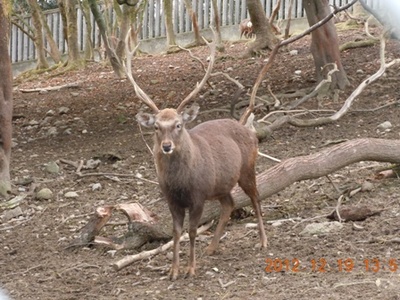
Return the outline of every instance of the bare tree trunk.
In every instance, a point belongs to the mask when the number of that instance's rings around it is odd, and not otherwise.
[[[61,53],[56,43],[53,38],[51,30],[46,21],[43,13],[41,13],[41,16],[44,28],[47,41],[48,44],[50,48],[50,50],[49,52],[51,57],[56,64],[62,62]]]
[[[332,82],[330,88],[331,91],[338,89],[343,90],[349,83],[348,79],[341,62],[340,55],[338,38],[333,19],[332,19],[325,24],[312,32],[312,37],[311,50],[314,60],[316,71],[316,77],[318,83],[325,78],[328,72],[334,68],[328,65],[335,63],[339,71],[334,73],[332,76]],[[309,25],[312,26],[327,16],[330,12],[329,4],[328,0],[303,0],[303,6],[306,12]]]
[[[217,42],[216,40],[217,49],[221,51],[225,48],[224,47],[222,43],[222,39],[220,27],[220,20],[218,7],[217,0],[212,0],[212,4],[213,10],[215,27],[217,34]]]
[[[260,195],[260,199],[264,199],[282,190],[297,181],[320,178],[327,175],[353,163],[361,161],[376,161],[396,163],[400,163],[400,140],[370,139],[366,138],[353,140],[333,146],[322,151],[309,155],[290,158],[261,173],[257,177],[257,184]],[[220,210],[219,201],[207,201],[203,213],[200,224],[204,224],[214,219],[218,218]],[[172,220],[169,214],[161,216],[159,223],[154,224],[153,231],[172,235]],[[235,208],[240,208],[251,205],[251,202],[247,195],[237,186],[231,193],[235,201]],[[144,235],[141,235],[140,244],[139,246],[143,244]],[[153,237],[147,237],[148,240]]]
[[[81,62],[79,50],[78,34],[77,27],[77,10],[76,12],[77,0],[65,0],[65,7],[67,22],[67,33],[68,55],[68,64],[74,64],[72,65],[78,64],[78,66]]]
[[[0,79],[1,77],[0,84],[0,196],[6,197],[11,190],[10,169],[11,150],[12,140],[12,112],[13,108],[12,89],[12,76],[10,56],[8,51],[9,43],[9,28],[8,9],[10,9],[4,1],[8,0],[0,0]]]
[[[31,9],[32,20],[34,28],[35,28],[34,41],[36,47],[37,55],[37,61],[36,68],[39,69],[48,69],[49,67],[46,57],[44,42],[43,33],[43,25],[40,10],[41,12],[41,9],[38,4],[36,0],[28,0],[29,5]]]
[[[176,40],[173,25],[173,14],[172,16],[173,8],[173,4],[172,0],[165,0],[163,1],[164,5],[165,17],[167,40],[167,44],[169,48],[177,46],[176,45]]]
[[[204,44],[204,43],[201,37],[197,20],[197,16],[192,6],[191,0],[184,0],[187,11],[191,18],[193,26],[193,30],[195,35],[195,44],[198,46]]]
[[[120,28],[119,37],[120,37],[118,43],[116,50],[116,55],[119,57],[120,61],[123,61],[125,56],[125,38],[132,24],[133,17],[134,17],[135,8],[136,7],[124,5],[122,11],[122,17],[119,28]]]
[[[90,8],[88,0],[84,0],[80,2],[81,8],[85,18],[86,28],[87,36],[86,34],[85,45],[85,59],[88,60],[92,60],[94,56],[93,46],[93,42],[91,37],[92,31],[92,25]]]
[[[110,60],[111,65],[114,71],[118,78],[125,78],[125,74],[123,65],[121,61],[114,51],[110,46],[107,34],[107,29],[105,21],[103,15],[100,11],[99,7],[96,0],[88,0],[89,2],[90,8],[93,14],[98,27],[108,56]]]
[[[253,32],[256,36],[255,40],[249,47],[248,51],[244,56],[250,56],[264,49],[268,49],[272,50],[277,43],[278,39],[273,32],[273,28],[266,16],[263,8],[261,4],[260,0],[247,0],[247,6],[250,16],[253,27]]]

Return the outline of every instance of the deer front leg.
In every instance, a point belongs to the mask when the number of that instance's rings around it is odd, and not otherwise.
[[[200,204],[190,208],[189,211],[189,230],[190,248],[189,261],[187,273],[188,276],[195,276],[196,261],[195,252],[195,239],[197,234],[197,230],[203,210],[204,205],[202,201],[192,201],[195,203],[200,203]]]
[[[180,245],[179,243],[182,231],[183,224],[185,215],[185,211],[184,208],[178,207],[179,206],[170,205],[170,210],[172,215],[173,223],[173,257],[172,264],[169,276],[172,281],[176,280],[178,276],[179,272],[179,251]]]
[[[229,194],[225,196],[220,198],[219,199],[221,206],[221,210],[219,222],[215,231],[214,236],[210,245],[207,247],[206,252],[208,255],[212,255],[215,251],[217,248],[225,227],[229,220],[231,214],[234,208],[234,202],[232,197],[231,194]]]

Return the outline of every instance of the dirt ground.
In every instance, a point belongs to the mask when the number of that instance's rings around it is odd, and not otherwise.
[[[362,162],[347,167],[331,175],[332,181],[343,191],[352,191],[367,181],[372,183],[373,189],[344,198],[344,205],[366,205],[374,210],[384,210],[379,214],[358,222],[345,222],[341,230],[322,235],[305,236],[300,234],[307,224],[328,221],[322,216],[334,210],[340,194],[327,178],[297,183],[261,202],[269,243],[267,250],[258,249],[258,231],[245,225],[256,221],[253,215],[243,219],[230,221],[217,253],[213,257],[203,254],[215,227],[197,240],[198,277],[171,282],[167,277],[171,254],[167,252],[133,264],[117,272],[110,264],[137,250],[113,251],[102,247],[66,248],[98,206],[137,201],[161,217],[169,217],[169,212],[156,184],[155,170],[151,155],[141,137],[135,118],[141,105],[128,81],[116,79],[109,65],[90,62],[87,69],[58,76],[44,74],[33,80],[16,84],[14,92],[14,143],[12,162],[13,185],[16,195],[27,195],[20,205],[21,215],[8,221],[0,210],[0,286],[8,291],[12,299],[266,299],[400,299],[400,187],[398,178],[376,180],[376,172],[386,163]],[[394,66],[378,81],[370,86],[359,96],[350,113],[334,124],[311,128],[297,128],[285,125],[260,144],[260,151],[281,159],[317,152],[327,143],[362,137],[400,139],[400,108],[398,104],[380,107],[399,99],[399,66]],[[184,51],[173,55],[141,56],[134,62],[133,70],[141,85],[161,107],[173,106],[190,92],[203,75],[202,67]],[[307,37],[281,50],[258,95],[267,94],[267,83],[275,94],[292,92],[315,85],[313,61],[309,49],[309,41]],[[352,86],[340,94],[339,101],[323,100],[321,110],[337,110],[356,86],[379,68],[379,43],[370,47],[348,50],[342,53],[342,60]],[[247,44],[243,43],[227,44],[225,53],[219,54],[215,69],[228,73],[247,87],[251,88],[266,57],[242,60],[240,56]],[[210,79],[214,87],[203,90],[209,94],[199,101],[203,113],[198,118],[199,122],[229,116],[229,103],[237,87],[222,76]],[[111,173],[115,175],[77,177],[75,168],[59,161],[61,159],[77,162],[100,158],[101,163],[96,170],[82,170],[83,173]],[[79,88],[41,93],[22,93],[21,89],[55,86],[79,81]],[[341,43],[367,38],[361,30],[339,32]],[[391,40],[387,47],[387,60],[400,56],[400,43]],[[126,225],[105,226],[102,235],[111,236],[126,230]],[[51,200],[37,200],[34,193],[43,188],[49,188],[53,193]],[[257,163],[257,173],[262,172],[276,163],[260,156]],[[181,263],[182,273],[188,258],[188,243],[181,243]],[[45,165],[56,161],[61,169],[57,174],[46,172]],[[200,47],[191,51],[205,61],[208,48]],[[386,121],[392,122],[393,128],[383,133],[376,126]],[[318,109],[317,100],[310,100],[302,108]],[[266,107],[257,109],[257,119],[266,115]],[[151,133],[146,129],[144,138],[151,144]],[[66,192],[77,192],[76,198],[66,198]],[[124,221],[125,217],[116,215],[112,222]],[[293,221],[277,222],[273,220],[289,218]],[[289,50],[298,50],[298,55],[291,55]],[[94,190],[94,184],[101,184],[100,190]],[[119,174],[138,175],[125,178]],[[298,262],[300,272],[294,272]]]

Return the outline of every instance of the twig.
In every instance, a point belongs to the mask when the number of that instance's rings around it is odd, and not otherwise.
[[[337,204],[335,209],[337,216],[337,218],[340,223],[344,221],[341,217],[340,215],[340,211],[339,211],[341,204],[342,200],[344,197],[342,194],[338,199]]]
[[[337,193],[341,194],[342,193],[338,187],[332,180],[329,175],[326,175],[327,179],[328,179],[335,189]]]
[[[291,222],[293,223],[297,221],[301,221],[301,218],[299,217],[293,217],[295,218],[279,219],[278,219],[266,221],[267,224],[281,223],[284,222]]]
[[[111,176],[116,177],[135,177],[139,180],[141,180],[149,182],[158,185],[158,182],[153,181],[148,179],[142,178],[138,178],[136,174],[130,174],[112,173],[78,173],[80,174],[76,174],[80,177],[96,176],[100,176],[111,177]]]
[[[343,287],[355,285],[362,284],[375,285],[376,283],[375,281],[371,281],[367,280],[368,281],[353,282],[339,283],[334,285],[333,288],[334,289],[338,288],[339,287]]]
[[[330,213],[328,214],[320,215],[305,219],[302,220],[298,223],[293,226],[292,229],[296,228],[296,227],[305,222],[312,221],[317,219],[324,218],[328,217],[330,214]]]
[[[79,164],[76,171],[77,174],[81,174],[81,171],[83,167],[84,163],[84,162],[85,161],[81,160],[80,159]]]
[[[389,243],[396,243],[400,244],[400,238],[396,238],[388,239],[377,237],[373,237],[368,240],[362,240],[356,242],[358,243],[363,244],[380,243],[378,244]]]
[[[361,109],[353,110],[350,112],[375,112],[382,109],[386,108],[393,105],[397,105],[400,104],[400,100],[396,101],[394,101],[380,106],[375,108],[367,109]]]
[[[224,284],[221,278],[219,278],[218,281],[221,287],[222,288],[226,288],[235,283],[236,283],[236,280],[232,281],[229,282]]]
[[[322,110],[324,109],[316,110],[310,110],[303,109],[299,110],[281,110],[273,111],[256,121],[260,123],[265,122],[266,122],[265,120],[269,118],[271,116],[275,114],[283,114],[298,113],[302,114],[311,113],[329,113],[336,112],[333,110]]]
[[[259,151],[258,150],[258,155],[259,155],[261,156],[269,159],[276,162],[281,162],[281,160],[268,155],[263,153]]]
[[[139,122],[138,121],[138,125],[142,140],[143,140],[147,148],[150,152],[152,156],[154,156],[153,153],[152,149],[151,148],[148,144],[144,137],[144,135],[142,129],[142,128]]]
[[[76,82],[74,83],[70,83],[62,85],[50,87],[37,88],[31,89],[18,89],[23,93],[42,92],[45,91],[57,91],[66,88],[76,88],[80,87],[81,82]]]
[[[268,85],[268,90],[270,93],[273,99],[275,100],[274,107],[277,108],[281,105],[281,101],[275,96],[271,89],[271,87],[272,86]]]

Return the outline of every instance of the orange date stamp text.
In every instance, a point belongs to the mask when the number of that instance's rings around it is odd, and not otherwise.
[[[267,258],[265,261],[266,265],[265,268],[265,272],[269,273],[278,272],[291,272],[295,273],[300,272],[313,272],[317,273],[336,272],[346,272],[361,271],[377,273],[381,271],[398,272],[400,260],[395,258],[383,259],[376,258],[364,259],[358,261],[352,258],[341,258],[334,260],[330,260],[323,258],[318,258],[302,261],[296,258],[289,259],[285,258]]]

